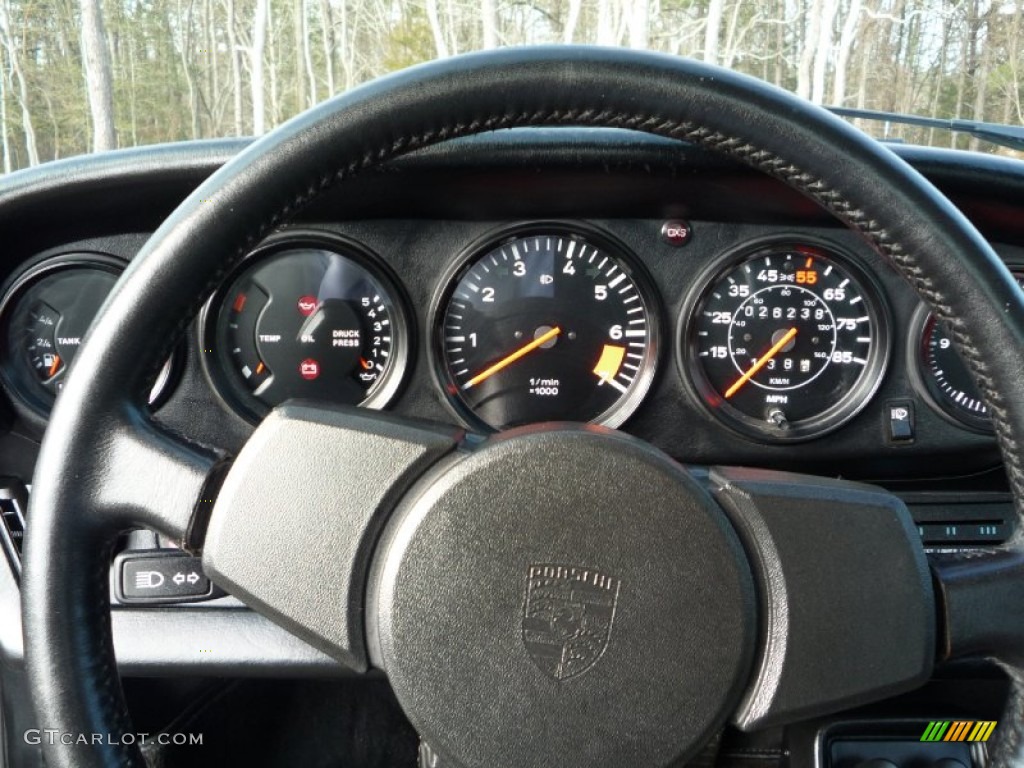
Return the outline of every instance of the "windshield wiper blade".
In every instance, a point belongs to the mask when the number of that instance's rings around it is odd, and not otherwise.
[[[937,128],[953,132],[965,133],[994,144],[1018,150],[1024,151],[1024,127],[961,119],[947,119],[908,115],[881,111],[833,106],[825,108],[841,117],[856,118],[882,122],[900,123],[930,128]]]

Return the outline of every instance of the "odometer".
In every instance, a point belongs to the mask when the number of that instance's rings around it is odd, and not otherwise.
[[[511,235],[474,252],[457,270],[439,309],[436,324],[442,383],[459,413],[494,429],[552,420],[591,422],[616,426],[625,420],[643,397],[654,371],[658,330],[651,294],[642,275],[619,247],[594,236],[546,228],[541,231]]]
[[[780,440],[804,439],[825,433],[848,420],[864,406],[880,380],[888,352],[887,334],[880,302],[869,280],[848,258],[823,245],[771,245],[729,260],[705,285],[687,322],[684,354],[693,383],[707,406],[719,417],[746,434]]]

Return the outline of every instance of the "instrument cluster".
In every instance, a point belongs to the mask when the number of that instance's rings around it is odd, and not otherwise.
[[[476,431],[495,431],[545,421],[589,422],[615,428],[626,423],[643,404],[657,378],[677,376],[691,406],[740,437],[766,445],[819,439],[849,422],[871,402],[892,366],[903,365],[921,400],[948,422],[977,433],[992,432],[986,407],[947,334],[922,304],[906,328],[895,327],[890,296],[862,255],[839,241],[804,234],[750,238],[692,266],[684,281],[669,287],[652,278],[649,256],[598,225],[558,222],[509,225],[467,242],[432,273],[429,306],[417,306],[392,259],[356,239],[323,230],[294,230],[276,234],[243,260],[208,301],[198,322],[203,365],[220,398],[251,424],[291,397],[386,410],[400,397],[419,359],[451,418]],[[8,281],[0,301],[0,380],[13,400],[42,418],[49,412],[91,321],[126,264],[104,253],[66,253],[37,262]],[[175,385],[180,355],[173,356],[154,386],[149,402],[157,409]],[[905,361],[892,359],[896,338],[909,352]]]

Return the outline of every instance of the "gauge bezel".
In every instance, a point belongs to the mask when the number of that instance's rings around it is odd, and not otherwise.
[[[290,229],[269,236],[239,261],[223,280],[201,309],[199,325],[203,368],[214,389],[233,411],[251,423],[259,423],[273,409],[252,394],[240,381],[225,350],[220,349],[217,339],[217,319],[224,309],[226,294],[243,274],[265,261],[292,250],[311,249],[326,250],[353,261],[366,270],[390,297],[392,315],[392,348],[385,374],[369,391],[358,407],[380,410],[392,403],[404,384],[411,364],[413,329],[408,297],[402,285],[388,264],[363,243],[333,232],[314,229]]]
[[[929,306],[923,302],[919,302],[910,321],[907,345],[907,367],[912,384],[916,391],[931,409],[951,424],[975,433],[990,436],[994,434],[994,428],[990,416],[976,416],[951,405],[938,387],[930,373],[924,352],[924,335],[928,321],[933,314]],[[1024,280],[1024,262],[1017,259],[1009,259],[1004,262],[1010,271],[1019,280]]]
[[[890,361],[892,349],[891,310],[878,281],[861,258],[844,246],[828,239],[799,232],[746,241],[713,258],[700,272],[684,298],[677,325],[676,362],[687,393],[703,412],[741,436],[759,443],[788,444],[809,441],[831,433],[848,423],[866,408],[882,384]],[[823,251],[856,281],[863,290],[866,308],[872,317],[875,338],[867,364],[851,390],[829,408],[816,416],[791,423],[784,429],[750,417],[726,403],[708,379],[698,357],[696,329],[700,311],[713,286],[741,264],[769,250],[795,248],[805,246]]]
[[[463,426],[485,433],[495,433],[500,431],[479,417],[458,394],[458,388],[448,369],[444,347],[443,320],[450,300],[460,280],[485,255],[507,243],[525,237],[555,234],[588,242],[608,252],[635,284],[646,314],[649,332],[640,370],[629,391],[589,423],[610,428],[619,428],[634,414],[648,394],[660,369],[661,343],[664,319],[661,298],[646,267],[631,249],[607,231],[583,222],[536,220],[498,227],[476,238],[461,250],[444,272],[435,289],[428,314],[428,336],[427,345],[431,373],[449,411]]]
[[[30,288],[53,274],[74,269],[91,269],[108,273],[118,279],[130,263],[123,258],[100,252],[71,252],[47,257],[35,262],[20,272],[5,286],[0,303],[0,379],[4,388],[19,405],[25,407],[31,415],[44,421],[49,417],[55,399],[37,385],[36,380],[19,371],[15,356],[18,352],[9,348],[8,342],[10,318],[18,303]],[[168,398],[182,365],[182,355],[180,349],[175,349],[159,372],[153,384],[148,404],[150,410],[157,410]]]

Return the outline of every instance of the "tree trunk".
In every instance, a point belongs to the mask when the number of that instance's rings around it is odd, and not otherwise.
[[[300,63],[305,46],[304,25],[304,15],[303,0],[292,0],[293,30],[294,69],[293,92],[295,96],[295,112],[297,113],[306,107],[305,77],[302,66]]]
[[[269,0],[256,0],[253,28],[252,43],[250,49],[250,68],[252,111],[252,126],[254,135],[259,136],[266,131],[265,114],[265,94],[264,81],[265,77],[264,60],[266,45],[269,5]]]
[[[40,161],[37,147],[36,136],[30,109],[27,85],[20,65],[19,52],[10,33],[9,0],[0,0],[0,41],[7,52],[12,79],[16,83],[19,104],[22,116],[22,126],[25,139],[26,152],[29,165],[38,165]]]
[[[649,37],[648,32],[650,12],[649,4],[650,0],[633,0],[628,20],[629,44],[632,49],[646,50],[649,45]]]
[[[194,9],[194,0],[189,0],[187,13],[182,12],[181,0],[179,0],[177,7],[178,22],[183,28],[179,55],[185,77],[188,92],[191,130],[192,139],[198,139],[200,134],[197,86],[194,79],[189,56],[192,46],[192,35],[193,31],[192,16]],[[171,20],[167,26],[171,25]]]
[[[862,0],[851,0],[849,9],[841,31],[834,76],[832,104],[842,106],[846,98],[846,84],[854,42],[861,24],[860,20]]]
[[[566,21],[563,30],[563,35],[562,40],[564,44],[572,44],[574,41],[575,31],[577,26],[580,13],[582,0],[568,0],[568,11]]]
[[[978,36],[981,42],[981,51],[977,67],[974,74],[975,95],[972,113],[973,119],[978,122],[986,121],[985,112],[989,73],[991,66],[991,56],[993,44],[993,32],[992,25],[995,8],[994,4],[985,16],[983,24],[979,24]],[[969,142],[969,148],[974,151],[978,151],[981,146],[981,140],[972,136]]]
[[[820,36],[823,0],[812,0],[803,26],[803,43],[798,65],[797,95],[806,99],[811,99],[812,83],[812,70],[814,65],[816,52]]]
[[[481,0],[481,12],[482,44],[484,49],[493,49],[498,47],[497,16],[497,4],[496,0]]]
[[[313,64],[310,34],[306,4],[306,0],[302,0],[302,31],[303,43],[301,48],[306,71],[306,75],[309,85],[309,106],[311,107],[319,101],[317,85]]]
[[[324,53],[324,63],[328,96],[333,96],[336,91],[333,61],[335,45],[332,14],[328,0],[320,0],[322,41]]]
[[[239,54],[239,43],[237,35],[237,21],[234,0],[227,0],[227,30],[232,77],[234,132],[237,137],[245,134],[243,110],[243,102],[241,64]]]
[[[2,136],[3,169],[5,174],[10,173],[12,169],[11,148],[9,134],[7,104],[8,86],[9,82],[6,67],[2,67],[2,71],[0,71],[0,134]]]
[[[109,52],[100,4],[101,0],[80,0],[84,72],[93,130],[93,151],[98,152],[114,149],[116,145],[116,136],[114,123],[112,78]]]
[[[833,27],[836,5],[836,0],[822,0],[817,41],[814,54],[812,78],[811,99],[815,104],[823,104],[826,86],[827,72],[827,66],[832,44]]]
[[[437,0],[426,0],[426,11],[438,58],[445,58],[449,56],[448,48],[439,18]]]
[[[721,24],[724,8],[724,0],[710,0],[707,13],[704,39],[703,60],[714,64],[718,64],[719,52],[719,44]]]

